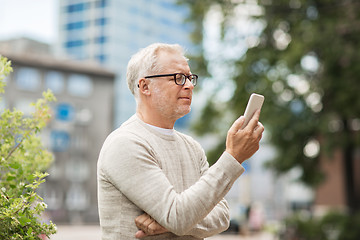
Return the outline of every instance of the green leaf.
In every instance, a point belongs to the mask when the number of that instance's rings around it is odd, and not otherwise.
[[[27,232],[28,235],[31,235],[33,231],[32,227],[29,227],[28,231]]]
[[[21,164],[17,162],[13,162],[15,163],[10,164],[10,167],[15,169],[19,169],[21,166]]]
[[[18,220],[23,227],[26,223],[31,222],[31,221],[28,217],[24,216],[20,216],[18,219]]]

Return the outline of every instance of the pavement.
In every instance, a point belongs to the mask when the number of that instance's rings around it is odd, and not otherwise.
[[[57,225],[57,234],[51,236],[50,240],[100,240],[100,230],[99,226],[71,226]],[[253,234],[245,236],[243,235],[225,234],[221,234],[211,237],[205,239],[207,240],[275,240],[276,238],[269,234],[264,232],[261,233]]]

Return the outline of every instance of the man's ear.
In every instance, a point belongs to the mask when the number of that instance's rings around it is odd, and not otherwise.
[[[139,92],[140,92],[145,95],[150,95],[149,84],[149,80],[144,78],[141,78],[138,83],[137,87],[139,88]]]

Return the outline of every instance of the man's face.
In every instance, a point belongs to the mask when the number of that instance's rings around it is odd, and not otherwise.
[[[176,120],[190,112],[191,109],[192,93],[194,87],[191,82],[187,79],[185,84],[183,86],[179,85],[176,85],[172,76],[168,77],[162,77],[153,79],[150,84],[151,94],[153,106],[158,113],[163,117],[169,119]],[[162,67],[163,71],[157,74],[165,74],[182,73],[186,75],[191,74],[190,69],[186,60],[183,56],[178,53],[173,53],[164,51],[159,54],[158,59],[158,64]]]

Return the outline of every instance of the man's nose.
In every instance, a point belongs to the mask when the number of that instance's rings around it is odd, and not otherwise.
[[[192,83],[188,77],[187,76],[185,82],[184,87],[186,88],[190,88],[192,90],[194,87],[193,83]]]

